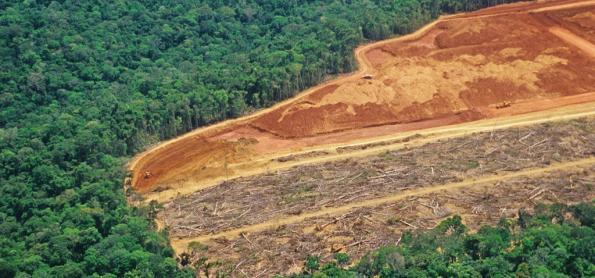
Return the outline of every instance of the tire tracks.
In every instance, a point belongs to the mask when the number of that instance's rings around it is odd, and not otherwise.
[[[330,161],[374,155],[383,152],[419,146],[441,140],[459,137],[479,132],[487,132],[495,130],[552,122],[570,120],[595,115],[595,102],[575,106],[501,118],[495,118],[465,123],[457,125],[400,133],[396,135],[375,138],[344,144],[327,145],[308,149],[299,152],[281,153],[249,161],[250,166],[259,165],[252,168],[255,170],[241,171],[237,174],[207,180],[203,180],[199,183],[188,183],[181,187],[170,190],[148,193],[143,196],[146,203],[154,200],[160,203],[165,203],[176,197],[187,195],[211,187],[216,186],[225,180],[251,176],[268,172],[282,170],[301,165],[321,163]],[[343,153],[337,153],[337,148],[359,146],[384,142],[406,138],[415,135],[422,135],[423,137],[407,142],[391,144]],[[276,159],[290,154],[297,155],[314,151],[325,151],[331,153],[328,155],[308,158],[295,161],[279,163]]]
[[[595,45],[568,30],[561,27],[556,26],[549,28],[549,32],[561,39],[567,43],[574,46],[578,48],[588,55],[592,58],[595,58]]]

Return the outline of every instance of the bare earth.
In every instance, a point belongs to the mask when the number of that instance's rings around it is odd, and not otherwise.
[[[377,155],[293,167],[285,170],[235,179],[168,202],[158,216],[162,226],[168,227],[172,244],[177,253],[189,253],[193,262],[204,256],[212,262],[221,262],[220,271],[250,277],[262,272],[267,276],[299,270],[305,257],[312,254],[328,259],[336,252],[346,252],[356,260],[368,250],[387,244],[395,244],[405,230],[430,229],[447,217],[457,214],[462,216],[464,223],[473,229],[485,224],[493,224],[503,217],[515,217],[519,208],[530,209],[537,203],[573,203],[595,199],[595,116],[584,118],[490,131],[435,142],[417,147],[384,152]],[[243,267],[232,270],[241,261]]]
[[[592,200],[595,196],[592,186],[595,181],[595,1],[572,1],[568,0],[504,5],[471,13],[444,17],[409,35],[359,47],[354,53],[361,67],[357,72],[319,85],[275,106],[249,116],[200,129],[161,144],[137,156],[129,165],[133,178],[128,182],[131,202],[157,201],[165,207],[158,214],[159,226],[169,230],[172,244],[177,254],[188,253],[194,262],[205,256],[220,266],[214,269],[236,276],[267,276],[299,270],[306,255],[317,254],[328,260],[334,252],[346,252],[356,259],[367,250],[386,244],[396,244],[405,230],[430,228],[452,214],[459,214],[471,228],[498,221],[499,217],[513,217],[519,208],[529,208],[538,202],[575,202]]]
[[[131,163],[132,187],[142,195],[169,191],[182,193],[186,187],[231,176],[240,176],[245,172],[266,170],[256,163],[254,168],[250,168],[250,163],[267,157],[301,151],[330,144],[346,144],[359,140],[375,138],[400,132],[463,123],[476,120],[515,115],[586,102],[595,100],[595,64],[593,44],[576,31],[590,32],[588,15],[595,1],[556,1],[527,5],[511,5],[493,8],[469,14],[447,17],[430,24],[414,34],[361,47],[355,51],[362,68],[352,75],[329,82],[307,91],[295,98],[253,115],[202,129],[156,147],[140,155]],[[558,17],[578,20],[583,25],[576,25],[572,31],[554,23]],[[560,16],[556,4],[579,15]],[[535,13],[530,11],[548,6],[547,12]],[[150,178],[144,178],[145,172],[150,172]],[[372,79],[363,79],[368,74]]]

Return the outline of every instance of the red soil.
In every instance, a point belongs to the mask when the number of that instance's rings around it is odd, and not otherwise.
[[[526,88],[517,88],[512,82],[502,81],[489,77],[474,82],[468,85],[468,89],[461,92],[460,96],[468,107],[483,107],[495,104],[503,103],[509,101],[515,101],[521,99],[527,99],[533,96]]]
[[[321,100],[325,95],[332,93],[340,86],[337,84],[330,84],[318,90],[307,96],[307,98],[310,102],[314,103]]]
[[[166,144],[139,157],[133,164],[133,186],[139,193],[176,186],[188,180],[197,181],[211,177],[227,175],[227,164],[248,162],[260,155],[310,146],[342,142],[405,131],[458,123],[490,117],[513,115],[595,100],[595,73],[595,61],[588,53],[547,31],[559,21],[563,27],[580,36],[590,32],[585,26],[593,23],[583,14],[593,9],[589,6],[565,11],[553,11],[531,14],[532,9],[553,6],[551,2],[540,3],[508,5],[446,18],[415,39],[387,41],[355,53],[363,68],[360,74],[337,79],[307,94],[262,113],[200,132],[200,137],[191,136]],[[578,18],[575,28],[565,19],[582,13]],[[511,103],[511,107],[496,109],[503,102]],[[554,4],[572,3],[577,1],[558,1]],[[366,70],[370,78],[363,78]],[[142,177],[148,171],[151,177]]]
[[[591,7],[571,9],[544,13],[539,13],[534,15],[542,22],[540,23],[550,26],[558,26],[570,31],[571,32],[586,40],[590,41],[591,43],[595,43],[595,6],[591,6]]]
[[[384,124],[416,122],[431,118],[442,117],[481,106],[495,105],[501,102],[512,102],[524,99],[578,94],[595,90],[593,78],[595,62],[580,51],[573,50],[554,35],[547,33],[548,27],[528,13],[495,17],[445,21],[416,41],[390,43],[367,52],[366,57],[377,70],[377,75],[384,79],[379,89],[370,81],[363,80],[325,87],[311,95],[284,107],[270,112],[249,123],[256,128],[284,138],[296,138]],[[403,62],[409,63],[402,67],[419,66],[426,70],[445,70],[440,78],[426,80],[432,82],[449,80],[462,86],[456,91],[441,92],[441,87],[434,92],[428,92],[424,101],[413,101],[403,104],[396,104],[393,100],[405,99],[423,89],[426,84],[413,83],[406,87],[392,86],[394,81],[400,79],[399,73]],[[466,55],[470,57],[470,61],[463,61],[462,65],[470,68],[466,71],[457,71],[458,64],[453,64],[454,78],[448,66],[439,63],[447,63]],[[473,68],[487,68],[484,76],[459,78],[462,75],[472,74]],[[352,102],[354,86],[368,100]],[[523,70],[527,67],[536,67],[509,78],[509,70]],[[378,89],[384,95],[393,94],[388,101],[378,101]],[[523,79],[536,79],[532,84]],[[333,100],[325,102],[325,96]]]

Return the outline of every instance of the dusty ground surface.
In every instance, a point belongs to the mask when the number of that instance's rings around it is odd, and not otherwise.
[[[169,227],[172,243],[178,254],[188,252],[194,262],[204,256],[219,265],[215,269],[238,276],[252,277],[259,274],[266,276],[299,270],[306,255],[313,254],[329,259],[336,252],[347,252],[353,258],[358,258],[372,248],[396,243],[405,230],[430,229],[447,217],[457,213],[472,230],[484,224],[493,224],[503,217],[514,217],[520,208],[529,209],[538,203],[591,201],[595,196],[595,117],[579,119],[485,132],[446,140],[404,150],[386,152],[378,155],[296,167],[279,172],[235,179],[215,187],[176,199],[166,204],[159,214],[160,222]]]
[[[372,78],[330,85],[282,109],[278,109],[254,121],[252,126],[272,133],[281,137],[301,137],[377,125],[414,122],[458,114],[463,121],[487,117],[479,108],[494,106],[507,102],[531,99],[556,97],[590,92],[594,90],[595,62],[582,52],[574,50],[547,31],[549,27],[536,20],[532,14],[515,14],[486,18],[451,19],[442,22],[418,40],[389,43],[366,52],[366,57],[371,63],[375,71]]]
[[[550,19],[550,20],[564,28],[581,37],[587,40],[592,43],[595,43],[595,7],[588,7],[586,8],[581,8],[564,10],[547,13],[546,14]]]
[[[550,27],[562,28],[553,21],[540,20],[542,16],[548,18],[548,13],[515,14],[492,17],[466,18],[454,18],[443,20],[418,39],[383,44],[366,52],[365,57],[371,64],[373,69],[372,78],[329,85],[287,106],[268,113],[250,124],[256,128],[270,132],[281,137],[301,137],[369,126],[399,123],[415,122],[459,114],[463,121],[487,117],[479,108],[496,106],[505,102],[542,98],[548,98],[585,93],[593,91],[595,73],[593,60],[588,58],[594,51],[577,51],[548,31]],[[590,7],[579,8],[581,23],[595,23],[590,15]]]
[[[276,218],[305,213],[323,208],[340,206],[346,203],[377,198],[417,188],[449,183],[501,173],[512,172],[582,159],[595,155],[595,117],[563,123],[550,123],[529,127],[508,129],[484,133],[432,143],[417,148],[384,152],[377,156],[347,159],[319,164],[299,166],[281,171],[235,179],[175,200],[166,204],[161,216],[170,228],[170,235],[174,238],[201,235],[264,222]]]
[[[537,203],[591,201],[595,196],[595,62],[593,1],[541,1],[537,3],[506,5],[467,14],[444,17],[413,34],[360,47],[354,53],[361,67],[357,72],[322,84],[302,93],[297,97],[246,117],[207,127],[161,144],[137,157],[130,165],[132,175],[130,201],[155,200],[162,205],[158,218],[159,228],[169,229],[170,239],[177,254],[188,254],[191,262],[199,267],[209,264],[212,270],[238,277],[263,277],[300,270],[306,255],[314,254],[328,260],[335,252],[346,252],[354,259],[381,245],[398,244],[403,231],[429,229],[448,216],[459,214],[471,229],[496,222],[502,217],[514,217],[519,209],[530,209]]]
[[[595,98],[595,61],[592,51],[592,12],[595,1],[548,1],[538,3],[509,5],[488,9],[473,13],[443,18],[410,35],[361,47],[355,53],[360,65],[358,72],[315,87],[290,100],[250,116],[205,128],[158,146],[140,155],[131,163],[132,187],[141,194],[172,193],[178,189],[193,188],[208,181],[266,171],[258,161],[274,154],[285,155],[329,144],[341,144],[408,131],[463,123],[481,119],[514,115],[580,103],[593,102]]]
[[[301,269],[305,257],[312,254],[321,256],[326,261],[336,252],[346,252],[353,258],[359,258],[372,249],[383,245],[396,244],[404,231],[430,229],[449,216],[457,214],[462,216],[465,224],[473,230],[484,224],[495,224],[503,217],[515,217],[521,208],[526,209],[533,207],[537,203],[551,203],[555,202],[572,203],[579,201],[589,201],[594,197],[592,189],[595,178],[595,168],[556,172],[538,177],[522,177],[496,183],[488,183],[469,188],[438,192],[419,196],[411,196],[399,201],[375,207],[359,208],[339,215],[318,217],[268,230],[254,233],[246,233],[239,237],[218,239],[204,242],[200,245],[209,249],[199,248],[191,254],[194,259],[203,255],[221,263],[219,270],[240,277],[253,277],[261,273],[266,277],[273,274],[295,272]]]

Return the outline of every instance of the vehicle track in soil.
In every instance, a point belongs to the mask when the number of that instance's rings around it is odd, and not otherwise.
[[[133,175],[132,184],[136,185],[141,176],[143,165],[149,162],[169,147],[186,139],[216,133],[227,128],[244,124],[255,118],[281,107],[292,103],[329,85],[360,79],[366,74],[372,74],[375,70],[366,56],[366,52],[379,46],[399,41],[408,41],[420,38],[439,23],[458,19],[512,14],[541,12],[595,5],[595,1],[563,1],[554,3],[549,2],[537,4],[533,4],[532,9],[528,9],[521,5],[515,4],[492,8],[473,13],[442,17],[411,34],[358,47],[354,52],[359,65],[359,70],[353,73],[348,74],[341,78],[329,81],[309,89],[292,98],[277,104],[272,107],[242,118],[231,120],[196,130],[174,139],[162,143],[151,149],[136,156],[129,164],[129,168]],[[356,144],[365,144],[395,138],[401,138],[408,132],[402,132],[395,136],[373,136],[364,139],[350,140],[336,144],[330,144],[305,148],[299,150],[291,149],[261,156],[257,159],[244,162],[244,166],[248,164],[256,167],[239,168],[235,169],[232,175],[221,175],[217,177],[188,182],[174,189],[166,189],[161,192],[141,191],[147,201],[154,200],[164,202],[180,194],[184,195],[206,187],[215,185],[225,179],[252,175],[268,171],[304,164],[345,158],[351,156],[358,156],[371,154],[390,148],[386,147],[340,155],[332,154],[339,146],[350,146]],[[501,124],[497,123],[506,121],[506,109],[499,111],[493,110],[492,113],[499,114],[505,118],[483,120],[484,125],[493,124],[492,128],[501,128],[514,125],[525,125],[544,121],[539,117],[550,117],[549,120],[566,119],[588,115],[594,111],[592,107],[579,105],[575,107],[567,107],[565,112],[558,111],[561,115],[555,116],[547,111],[532,114],[534,121],[522,116],[510,118],[519,122]],[[434,140],[462,135],[466,133],[485,130],[486,127],[475,127],[476,122],[468,122],[453,126],[444,126],[433,129],[421,143],[425,143]],[[554,108],[560,105],[568,105],[595,101],[595,92],[558,100],[541,100],[540,104],[525,103],[528,113],[538,105],[544,109]],[[565,41],[586,52],[593,56],[593,45],[565,29],[552,28],[551,32]],[[310,152],[316,150],[331,150],[331,155],[326,157],[318,157],[291,163],[280,164],[273,161],[280,157],[295,154]],[[242,163],[230,163],[230,166],[242,166]],[[406,144],[395,144],[394,148],[403,147]],[[414,133],[426,133],[423,129]]]
[[[209,187],[216,186],[229,179],[251,176],[301,165],[321,163],[343,159],[375,155],[386,151],[419,146],[436,141],[468,135],[472,133],[574,119],[595,115],[595,91],[579,95],[565,96],[553,99],[541,99],[516,103],[514,108],[524,112],[515,114],[507,109],[492,109],[488,111],[494,118],[443,125],[431,126],[365,137],[351,137],[330,143],[294,148],[262,154],[248,161],[230,162],[229,167],[233,169],[232,173],[219,173],[213,177],[189,180],[173,188],[166,188],[160,192],[146,190],[141,192],[144,201],[168,202],[177,197],[193,193]],[[140,154],[130,162],[129,169],[133,174],[132,185],[136,184],[143,171],[143,166],[175,144],[183,144],[188,138],[205,137],[218,134],[227,129],[243,125],[267,113],[296,102],[330,85],[359,80],[366,74],[373,74],[377,71],[366,56],[367,52],[377,47],[396,42],[420,39],[440,23],[463,19],[493,17],[511,14],[525,14],[531,16],[545,27],[544,32],[550,33],[563,41],[566,46],[575,48],[592,58],[595,57],[595,45],[548,18],[539,17],[542,13],[595,5],[595,1],[559,1],[555,3],[534,4],[530,10],[521,4],[506,5],[490,8],[473,13],[448,16],[442,17],[411,34],[358,47],[354,53],[359,66],[357,71],[323,83],[307,90],[292,98],[248,116],[224,122],[196,130],[174,139],[164,142],[149,150]],[[595,164],[595,156],[584,159],[554,164],[548,167],[527,169],[503,174],[493,174],[391,194],[367,200],[347,202],[335,207],[317,208],[298,215],[283,216],[227,230],[218,230],[214,233],[180,238],[170,237],[172,246],[177,254],[187,251],[189,242],[212,242],[222,238],[237,238],[249,233],[265,232],[289,224],[304,223],[318,217],[332,217],[359,209],[377,207],[415,197],[427,196],[435,193],[454,192],[461,189],[484,188],[499,182],[521,177],[540,177],[555,171],[575,172],[580,171]],[[358,130],[337,132],[336,136],[352,134],[368,128]],[[289,156],[296,156],[299,158],[286,161],[279,160]],[[157,219],[158,228],[166,228],[164,222]],[[344,152],[338,150],[352,147],[352,150]],[[356,146],[368,146],[362,149]]]
[[[301,165],[321,163],[344,159],[375,155],[383,152],[419,146],[429,143],[476,133],[508,128],[526,126],[548,122],[564,121],[589,116],[595,115],[595,102],[534,113],[520,115],[504,118],[496,118],[465,123],[457,125],[400,133],[396,135],[357,141],[349,144],[341,144],[329,145],[306,149],[299,152],[279,153],[248,162],[249,166],[257,169],[249,171],[243,171],[239,174],[207,180],[203,180],[199,183],[189,183],[182,187],[171,190],[144,194],[144,202],[156,201],[160,203],[165,203],[177,197],[183,196],[214,186],[218,185],[226,180],[255,175],[267,172],[282,170]],[[287,162],[279,162],[278,159],[290,155],[303,155],[313,152],[321,152],[329,154],[305,158]],[[381,145],[376,147],[370,147],[360,150],[341,153],[337,149],[375,144]],[[389,144],[385,145],[381,143],[403,140],[407,142]],[[411,140],[406,139],[416,136],[420,138]]]
[[[568,30],[557,26],[549,29],[550,32],[568,43],[573,45],[580,49],[591,57],[595,58],[595,45],[584,39],[574,34]]]
[[[354,209],[368,207],[374,207],[393,202],[399,201],[412,196],[420,196],[438,192],[442,192],[469,187],[477,187],[486,186],[493,182],[507,180],[519,177],[530,177],[543,175],[555,171],[563,170],[570,171],[579,171],[583,168],[595,164],[595,157],[589,157],[589,158],[568,162],[554,164],[551,166],[540,168],[536,168],[498,175],[490,175],[466,180],[407,191],[379,198],[371,199],[349,203],[344,206],[324,208],[319,210],[292,216],[286,216],[260,223],[211,234],[188,238],[178,239],[171,239],[173,248],[178,254],[185,251],[189,243],[194,241],[199,242],[206,242],[218,238],[234,238],[246,233],[253,233],[303,221],[317,217],[342,214]]]

